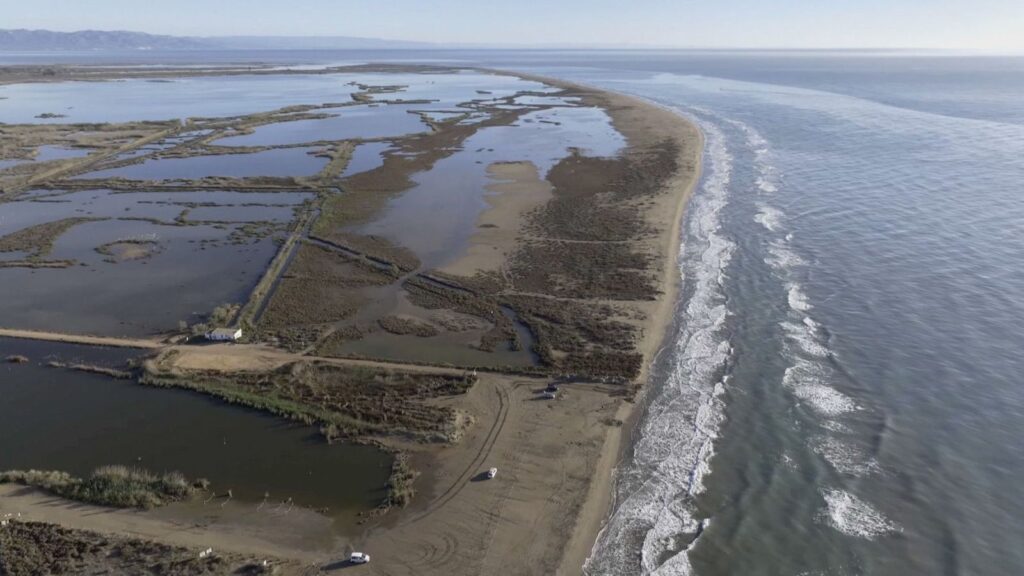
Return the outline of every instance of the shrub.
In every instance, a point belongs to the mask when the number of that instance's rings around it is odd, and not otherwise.
[[[117,465],[99,467],[86,479],[76,478],[65,472],[55,471],[9,471],[0,473],[0,483],[15,483],[37,487],[62,497],[87,503],[124,508],[150,508],[185,499],[193,494],[197,486],[202,486],[204,481],[190,483],[179,471],[157,475],[140,468]]]

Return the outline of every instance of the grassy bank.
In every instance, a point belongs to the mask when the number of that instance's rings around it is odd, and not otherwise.
[[[151,386],[186,388],[215,396],[228,402],[247,406],[312,425],[318,425],[327,439],[362,440],[398,437],[419,442],[442,443],[454,442],[459,438],[467,421],[465,417],[450,407],[433,405],[432,400],[464,394],[475,382],[476,378],[436,374],[396,372],[390,370],[338,366],[305,362],[292,363],[270,372],[229,374],[217,372],[191,371],[185,373],[160,368],[163,363],[159,360],[146,363],[140,382]]]
[[[31,470],[25,471],[15,470],[0,472],[0,483],[15,483],[39,488],[58,496],[85,503],[124,508],[153,508],[189,498],[206,481],[189,482],[182,474],[175,472],[158,475],[139,468],[117,465],[98,467],[88,479],[77,478],[65,472]]]

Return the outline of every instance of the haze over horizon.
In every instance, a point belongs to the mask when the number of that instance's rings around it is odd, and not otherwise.
[[[485,10],[469,0],[440,0],[429,5],[411,0],[393,0],[386,2],[309,0],[301,7],[286,7],[269,0],[222,0],[215,5],[198,0],[185,0],[164,4],[149,4],[142,10],[128,0],[98,0],[70,5],[65,0],[39,0],[30,4],[6,5],[4,27],[72,32],[86,29],[134,31],[175,36],[342,36],[449,44],[622,46],[696,48],[826,49],[831,48],[897,48],[1024,51],[1024,2],[1013,0],[866,0],[855,3],[843,1],[780,0],[767,5],[757,0],[731,0],[714,4],[684,0],[638,0],[625,9],[622,2],[607,0],[568,0],[555,4],[531,0],[488,4]]]

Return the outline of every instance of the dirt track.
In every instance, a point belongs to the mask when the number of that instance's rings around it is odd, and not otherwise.
[[[0,328],[0,337],[60,342],[64,343],[114,347],[146,349],[155,349],[162,348],[165,344],[155,339],[137,339],[106,337],[49,332]]]

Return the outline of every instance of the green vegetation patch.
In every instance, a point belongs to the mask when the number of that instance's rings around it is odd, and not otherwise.
[[[89,478],[83,479],[72,476],[66,472],[29,470],[25,471],[13,470],[0,473],[0,483],[13,483],[37,487],[64,498],[91,504],[124,508],[153,508],[189,498],[205,481],[190,483],[181,473],[173,472],[157,475],[139,468],[117,465],[98,467]]]

